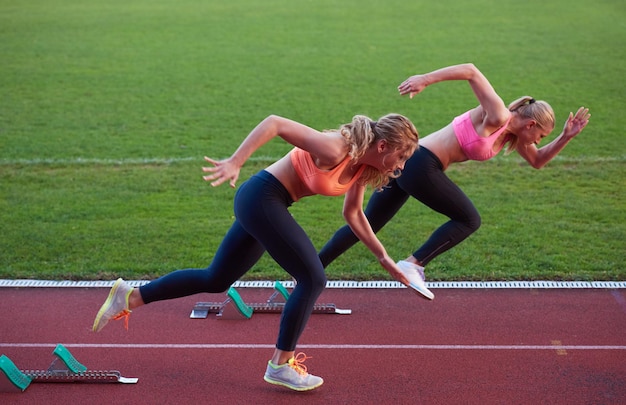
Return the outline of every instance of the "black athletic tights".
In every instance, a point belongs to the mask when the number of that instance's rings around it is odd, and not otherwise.
[[[145,303],[181,297],[203,292],[215,293],[224,291],[250,269],[259,259],[265,251],[298,282],[289,297],[282,313],[276,348],[286,351],[293,351],[300,336],[311,314],[318,297],[326,286],[326,277],[315,248],[310,239],[289,213],[288,208],[292,203],[290,195],[281,183],[267,171],[261,171],[240,186],[235,197],[234,205],[236,220],[223,240],[208,269],[189,269],[175,271],[140,287],[140,292]]]
[[[406,163],[401,176],[393,181],[382,191],[373,193],[367,205],[365,212],[374,232],[378,232],[398,211],[411,195],[430,208],[448,217],[450,220],[437,229],[424,244],[412,254],[424,266],[434,258],[458,244],[479,228],[481,221],[480,215],[471,201],[458,186],[445,175],[441,162],[434,154],[424,147],[420,147]],[[318,254],[325,268],[335,259],[359,241],[346,224],[336,232]],[[407,224],[409,228],[418,227],[418,224]]]

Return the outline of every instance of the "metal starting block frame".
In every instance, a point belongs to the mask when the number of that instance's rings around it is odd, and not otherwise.
[[[207,318],[209,313],[216,313],[217,319],[251,319],[253,312],[264,313],[281,313],[289,296],[289,292],[279,281],[275,281],[273,293],[265,303],[245,303],[235,288],[231,287],[227,293],[227,299],[222,302],[197,302],[191,311],[190,318],[195,319],[202,319]],[[313,313],[338,314],[346,315],[351,313],[351,309],[342,309],[338,308],[332,303],[314,304]]]
[[[32,383],[44,383],[59,382],[63,383],[72,382],[95,383],[118,383],[133,384],[138,382],[138,378],[129,378],[121,376],[120,372],[116,370],[106,371],[101,371],[87,370],[87,367],[77,361],[67,348],[60,344],[58,344],[53,352],[56,357],[47,370],[21,370],[5,355],[0,356],[0,368],[3,373],[0,373],[0,382],[5,383],[0,385],[5,390],[14,390],[25,391],[28,386]]]

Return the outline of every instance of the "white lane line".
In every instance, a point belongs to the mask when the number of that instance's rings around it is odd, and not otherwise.
[[[552,350],[626,350],[626,346],[620,345],[419,345],[393,344],[389,345],[359,344],[302,344],[297,347],[303,349],[311,349],[374,350]],[[78,343],[62,343],[66,348],[127,349],[273,349],[276,345],[270,344],[100,344]],[[58,343],[0,343],[0,348],[55,348]]]
[[[626,289],[626,281],[458,281],[456,282],[427,282],[427,287],[435,289],[570,289]],[[14,288],[18,287],[27,288],[104,288],[113,286],[114,280],[100,281],[43,280],[23,279],[0,279],[0,287]],[[330,289],[401,289],[407,287],[396,281],[328,281],[326,287]],[[232,285],[236,288],[274,288],[275,281],[237,281]],[[150,282],[146,280],[127,280],[128,284],[135,288]],[[293,288],[293,281],[280,281],[285,288]]]

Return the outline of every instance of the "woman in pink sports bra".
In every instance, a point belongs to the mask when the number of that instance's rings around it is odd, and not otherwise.
[[[411,284],[419,285],[418,289],[426,299],[434,299],[434,294],[425,286],[424,266],[436,257],[458,244],[479,228],[481,221],[479,213],[464,192],[443,173],[450,164],[471,160],[489,160],[505,147],[508,154],[514,150],[533,167],[539,169],[556,156],[588,123],[590,116],[588,109],[581,106],[575,114],[570,113],[560,135],[551,142],[540,148],[536,147],[542,139],[553,131],[555,123],[554,112],[548,103],[525,96],[514,101],[507,107],[486,78],[473,64],[461,64],[440,69],[426,74],[411,76],[398,86],[399,94],[413,96],[422,92],[427,86],[443,81],[464,80],[469,83],[480,104],[474,108],[457,117],[445,127],[421,139],[419,148],[407,162],[401,176],[393,180],[383,191],[374,193],[368,203],[365,213],[375,233],[379,231],[398,211],[411,195],[432,209],[448,217],[448,221],[438,228],[421,247],[406,259],[398,263],[402,269],[413,269],[408,278]],[[348,227],[343,227],[329,240],[319,253],[322,263],[326,266],[358,241]]]
[[[212,293],[223,292],[248,271],[266,252],[297,281],[283,309],[274,353],[266,366],[264,381],[299,391],[316,389],[324,379],[306,372],[307,368],[301,364],[307,357],[301,353],[295,355],[296,346],[317,300],[327,283],[323,265],[311,240],[289,212],[289,207],[301,198],[316,194],[335,196],[345,194],[343,214],[347,222],[390,274],[407,285],[407,278],[390,257],[372,230],[362,210],[365,189],[368,185],[378,189],[387,184],[390,178],[396,177],[417,146],[419,134],[409,119],[397,114],[388,114],[375,122],[364,116],[355,116],[352,121],[335,130],[321,132],[288,119],[272,115],[257,125],[229,158],[218,160],[205,157],[210,166],[204,168],[204,180],[216,187],[226,182],[234,188],[242,166],[255,151],[275,137],[279,137],[296,147],[290,153],[244,182],[236,192],[234,204],[235,220],[207,268],[177,270],[135,289],[120,279],[114,283],[108,297],[96,315],[92,330],[99,332],[109,321],[123,318],[127,321],[131,310],[152,302],[177,298],[203,292]],[[227,364],[219,364],[214,367],[234,367]]]

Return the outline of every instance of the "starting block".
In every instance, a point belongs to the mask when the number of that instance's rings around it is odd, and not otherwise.
[[[277,280],[274,285],[274,291],[266,303],[245,303],[235,288],[231,287],[227,293],[228,298],[222,302],[197,302],[191,311],[190,318],[195,319],[202,319],[207,318],[209,313],[216,313],[217,319],[251,319],[253,312],[264,313],[281,313],[289,296],[288,290]],[[351,309],[341,309],[336,307],[335,304],[314,304],[313,313],[340,314],[351,314]]]
[[[17,391],[15,390],[24,391],[29,386],[32,380],[20,370],[17,367],[7,356],[3,355],[0,358],[0,368],[4,374],[4,376],[0,382],[0,391],[4,392],[7,391]],[[0,377],[2,377],[1,373]]]
[[[0,368],[4,373],[6,388],[23,391],[32,383],[69,382],[98,383],[106,383],[115,382],[129,384],[133,384],[138,382],[138,378],[128,378],[121,376],[120,372],[116,370],[108,371],[92,371],[76,360],[69,350],[59,343],[53,352],[56,357],[47,370],[20,370],[7,356],[3,355],[0,358]]]

